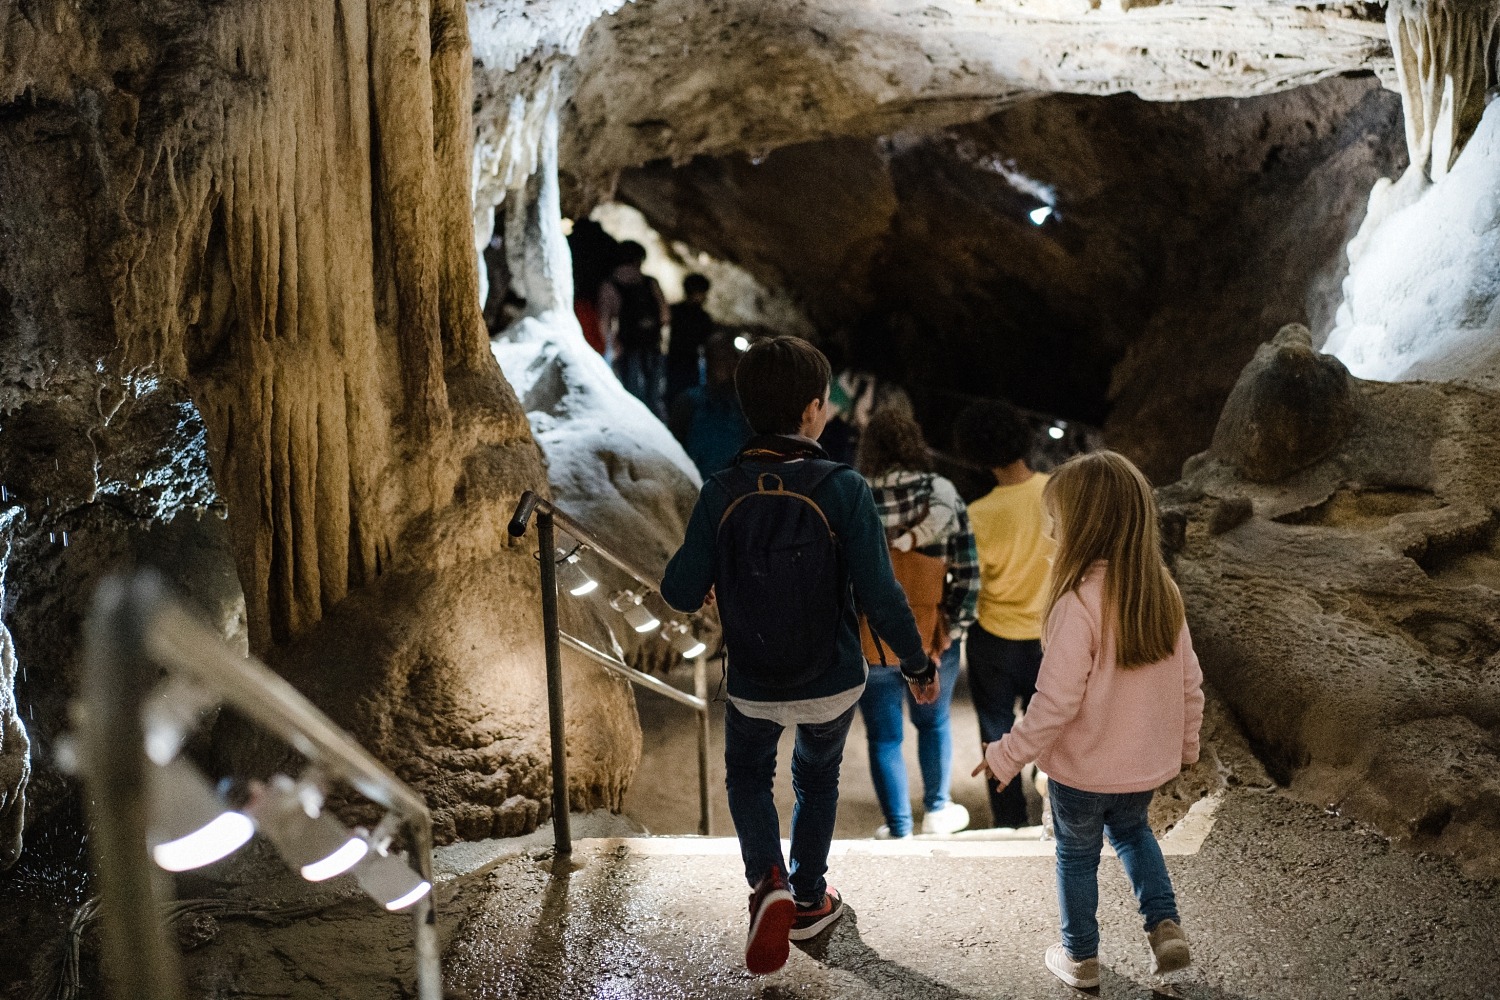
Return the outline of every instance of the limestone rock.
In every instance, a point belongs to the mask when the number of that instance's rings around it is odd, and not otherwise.
[[[1500,253],[1500,105],[1492,103],[1451,169],[1430,183],[1419,167],[1409,171],[1395,184],[1381,184],[1371,193],[1368,219],[1348,250],[1350,265],[1336,325],[1323,348],[1345,362],[1357,377],[1388,380],[1421,379],[1457,382],[1495,390],[1500,387],[1500,290],[1492,262]]]
[[[1205,673],[1233,710],[1271,774],[1297,795],[1375,824],[1399,842],[1455,855],[1476,873],[1500,873],[1500,551],[1495,495],[1500,494],[1500,397],[1479,389],[1422,383],[1352,383],[1353,428],[1340,447],[1298,472],[1273,482],[1255,481],[1209,454],[1163,494],[1163,502],[1186,520],[1174,564]],[[1224,497],[1250,501],[1254,514],[1231,530],[1216,534],[1213,522]]]
[[[681,163],[697,154],[763,150],[834,136],[871,136],[978,120],[1017,100],[1052,93],[1107,95],[1130,91],[1155,102],[1257,96],[1304,85],[1344,72],[1390,66],[1390,48],[1380,15],[1358,6],[1299,7],[1270,0],[1241,0],[1215,4],[1103,5],[1061,0],[975,3],[971,0],[742,0],[705,4],[695,0],[639,0],[594,23],[581,42],[563,156],[566,169],[580,174],[584,188],[596,188],[616,170],[664,158]]]
[[[1308,330],[1299,324],[1284,327],[1270,343],[1260,348],[1229,395],[1215,432],[1210,454],[1237,467],[1244,476],[1260,483],[1277,481],[1323,458],[1344,439],[1355,420],[1348,372],[1337,359],[1314,351]]]

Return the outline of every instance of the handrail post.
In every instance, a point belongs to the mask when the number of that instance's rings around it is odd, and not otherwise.
[[[571,854],[571,840],[566,761],[566,748],[556,572],[556,553],[554,535],[554,518],[550,506],[541,506],[536,516],[539,551],[546,672],[551,747],[553,828],[556,855],[563,856]]]
[[[84,628],[84,685],[80,703],[85,721],[78,748],[91,825],[90,846],[99,880],[106,993],[115,1000],[176,1000],[183,995],[180,956],[168,941],[159,916],[157,883],[160,878],[147,850],[147,768],[140,708],[155,674],[144,650],[143,632],[146,622],[137,595],[118,578],[105,581]]]
[[[699,795],[700,801],[699,835],[711,836],[709,764],[709,728],[710,724],[705,656],[700,655],[694,659],[694,694],[704,704],[696,710],[698,726]]]

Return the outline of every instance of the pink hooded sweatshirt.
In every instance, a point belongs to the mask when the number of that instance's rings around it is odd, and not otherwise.
[[[1045,626],[1045,651],[1034,696],[1022,721],[1007,735],[987,747],[985,759],[1002,787],[1017,775],[1024,764],[1034,760],[1046,775],[1071,788],[1098,793],[1127,793],[1156,789],[1198,759],[1204,700],[1200,667],[1185,622],[1170,656],[1162,661],[1129,669],[1118,668],[1112,631],[1102,629],[1105,564],[1099,561],[1088,570],[1077,588],[1059,599]]]

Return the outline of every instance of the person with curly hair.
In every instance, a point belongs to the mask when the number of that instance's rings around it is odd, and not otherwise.
[[[896,660],[867,629],[862,629],[862,645],[871,668],[860,706],[866,729],[872,779],[886,822],[874,833],[877,839],[902,839],[913,834],[913,818],[903,751],[903,701],[918,732],[918,757],[923,783],[922,833],[948,834],[964,829],[970,820],[966,808],[950,799],[952,749],[950,707],[959,671],[962,639],[973,622],[978,594],[978,564],[966,509],[951,481],[932,473],[922,429],[905,408],[880,408],[870,417],[859,442],[857,465],[869,482],[890,545],[893,568],[916,618],[929,654],[939,662],[939,699],[924,706],[906,693],[899,671],[881,666]]]
[[[1015,724],[1015,702],[1019,698],[1024,712],[1034,694],[1042,658],[1042,616],[1053,544],[1046,530],[1043,495],[1049,476],[1033,471],[1028,461],[1034,445],[1032,429],[1025,416],[1011,404],[999,400],[975,403],[960,414],[952,433],[960,457],[992,472],[997,484],[991,492],[970,504],[969,515],[977,545],[981,581],[976,624],[969,632],[967,646],[970,691],[979,720],[982,743],[998,742]],[[996,827],[1028,826],[1026,804],[1019,776],[1011,776],[1003,786],[992,780],[987,782],[993,822]]]

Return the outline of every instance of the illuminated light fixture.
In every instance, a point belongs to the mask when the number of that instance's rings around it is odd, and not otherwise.
[[[1035,225],[1040,226],[1053,214],[1054,210],[1052,206],[1048,205],[1043,205],[1027,213],[1030,219]]]
[[[567,555],[560,564],[558,579],[561,586],[572,596],[581,597],[593,592],[598,586],[598,582],[591,578],[583,568],[576,552]]]
[[[178,759],[152,769],[149,775],[150,823],[148,841],[153,859],[163,869],[174,873],[196,869],[225,858],[245,844],[255,833],[255,823],[248,815],[227,808],[207,782],[190,764]]]
[[[298,783],[284,775],[277,775],[268,786],[255,783],[252,787],[252,798],[247,810],[290,866],[297,868],[305,879],[314,882],[324,881],[350,870],[369,852],[369,842],[348,830],[332,816],[322,811],[322,792],[310,782]]]
[[[1054,440],[1061,440],[1065,435],[1065,431],[1063,425],[1055,424],[1048,428],[1048,436]]]
[[[610,601],[611,606],[622,615],[637,633],[647,633],[657,628],[661,623],[643,604],[643,597],[627,590],[615,594]]]
[[[674,622],[664,626],[661,635],[686,659],[694,659],[703,654],[707,649],[706,644],[699,640],[686,624]]]
[[[733,342],[736,349],[741,352],[747,352],[751,345],[749,339],[743,335],[736,335]]]
[[[354,868],[354,874],[363,890],[390,912],[400,911],[414,905],[431,891],[432,885],[415,871],[400,857],[389,855],[378,848],[372,848]]]

